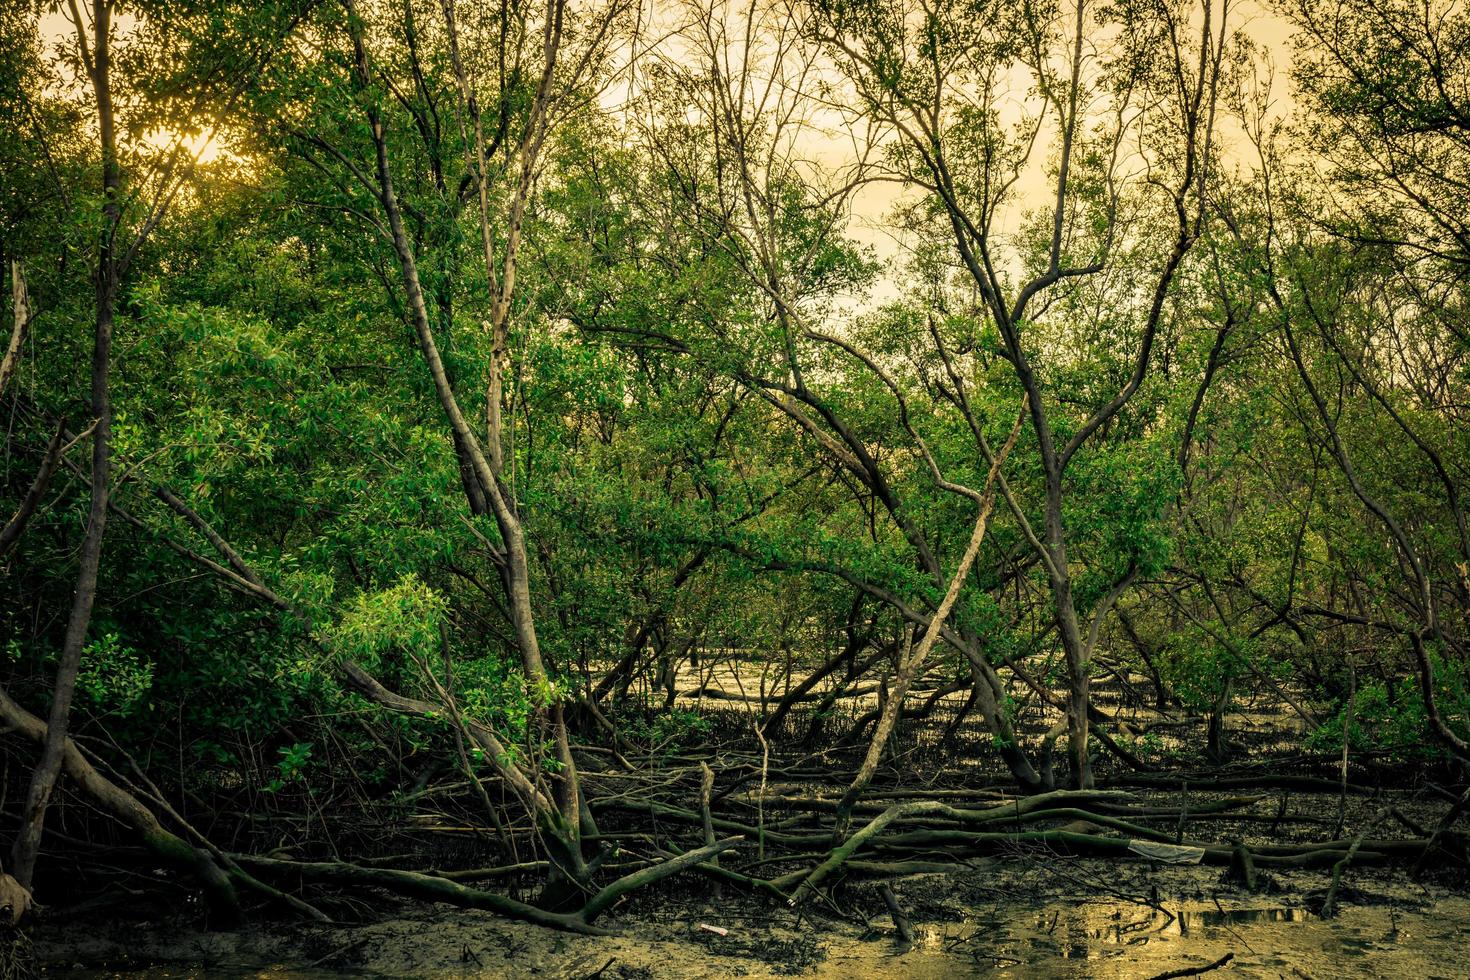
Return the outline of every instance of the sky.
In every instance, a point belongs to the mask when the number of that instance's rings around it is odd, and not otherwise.
[[[898,299],[908,246],[890,218],[896,205],[914,194],[889,181],[865,185],[852,199],[852,223],[847,232],[852,239],[873,251],[882,271],[872,291],[852,300],[851,312],[858,313]],[[1272,75],[1270,90],[1273,113],[1279,118],[1289,114],[1294,106],[1289,78],[1292,55],[1290,23],[1269,6],[1270,0],[1238,0],[1232,5],[1229,22],[1256,43],[1261,55],[1257,67]],[[1001,235],[1016,233],[1025,214],[1041,207],[1051,207],[1055,194],[1054,178],[1049,174],[1044,135],[1012,194],[1012,206],[996,223]],[[1225,118],[1217,122],[1217,145],[1227,167],[1235,163],[1247,168],[1254,163],[1255,152],[1238,125]],[[804,152],[826,164],[839,166],[851,158],[850,142],[839,135],[823,147],[820,135],[814,134]],[[1015,93],[1019,103],[1027,94],[1023,91]]]
[[[864,185],[852,195],[849,237],[874,254],[882,271],[874,289],[853,301],[854,309],[864,309],[896,299],[899,293],[898,277],[902,275],[907,247],[890,217],[906,193],[896,182],[877,182]],[[1291,55],[1290,26],[1270,5],[1273,0],[1236,0],[1230,22],[1252,37],[1275,72],[1272,94],[1278,113],[1288,113],[1292,106],[1288,78]],[[855,158],[852,135],[844,130],[835,113],[820,115],[796,139],[795,150],[800,156],[834,173],[843,171]],[[1013,193],[1013,206],[998,222],[1001,234],[1014,232],[1026,212],[1049,205],[1054,192],[1043,138]],[[668,25],[688,8],[672,0],[643,0],[644,37],[662,37]],[[74,44],[74,31],[68,7],[62,3],[42,13],[40,33],[51,44]],[[1220,127],[1220,147],[1227,159],[1244,160],[1250,149],[1228,122]],[[185,139],[185,146],[203,162],[211,162],[227,151],[216,142],[204,136]],[[161,150],[178,138],[178,134],[161,127],[145,137]],[[679,60],[687,56],[678,50],[679,41],[664,38],[659,56]],[[1016,79],[1015,106],[1026,102],[1026,80]],[[137,22],[129,15],[120,15],[115,25],[123,35]],[[614,86],[604,93],[604,101],[626,97],[627,87]],[[80,4],[84,18],[90,15],[90,4]],[[1106,55],[1095,50],[1090,55]]]

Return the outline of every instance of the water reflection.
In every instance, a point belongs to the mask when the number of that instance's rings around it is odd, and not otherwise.
[[[1232,925],[1246,923],[1303,922],[1315,917],[1307,908],[1287,908],[1202,910],[1193,912],[1181,911],[1179,917],[1182,921],[1192,924],[1204,926]]]
[[[1126,902],[1086,902],[1067,907],[1047,909],[1009,920],[995,918],[952,925],[925,937],[931,947],[941,946],[949,952],[967,952],[971,946],[984,946],[986,959],[1032,962],[1038,954],[1069,960],[1088,960],[1118,957],[1132,948],[1156,941],[1185,939],[1195,930],[1230,929],[1235,926],[1301,923],[1315,918],[1307,909],[1283,906],[1260,908],[1188,907],[1166,904],[1160,908]]]

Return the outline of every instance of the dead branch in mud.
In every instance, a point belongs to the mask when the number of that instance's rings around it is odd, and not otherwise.
[[[1179,978],[1199,975],[1225,966],[1233,960],[1235,955],[1232,951],[1217,960],[1201,967],[1183,968],[1158,974],[1150,978],[1150,980],[1173,980]]]
[[[1366,823],[1352,841],[1345,855],[1333,865],[1330,884],[1323,900],[1319,914],[1324,918],[1333,918],[1337,913],[1337,901],[1345,872],[1359,854],[1367,834],[1376,829],[1391,813],[1393,808],[1389,806],[1380,809],[1370,821]],[[1421,856],[1428,851],[1429,842],[1427,840]]]
[[[806,876],[787,904],[796,905],[806,897],[828,876],[835,871],[860,848],[883,831],[885,827],[899,817],[931,812],[942,805],[928,802],[914,802],[892,806],[834,848],[829,856]]]
[[[897,938],[902,943],[906,944],[912,942],[914,938],[913,928],[910,920],[899,904],[891,886],[885,882],[880,888],[880,894],[894,924]]]

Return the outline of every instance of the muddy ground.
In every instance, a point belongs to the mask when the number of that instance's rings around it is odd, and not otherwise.
[[[892,883],[916,930],[914,944],[901,946],[873,882],[853,882],[835,892],[836,905],[800,915],[767,901],[736,895],[713,901],[708,884],[698,879],[627,905],[605,923],[619,932],[608,938],[573,936],[442,906],[401,906],[379,920],[344,928],[286,926],[214,933],[201,931],[182,914],[171,921],[125,922],[85,929],[63,917],[38,930],[34,943],[45,977],[383,977],[667,978],[780,977],[1147,977],[1234,957],[1208,975],[1251,977],[1378,977],[1411,980],[1470,977],[1470,898],[1462,888],[1416,881],[1403,872],[1365,870],[1353,876],[1354,892],[1336,919],[1322,920],[1311,911],[1328,879],[1316,872],[1274,873],[1269,893],[1250,895],[1225,882],[1220,869],[1019,855],[974,861],[952,874],[909,877]],[[700,929],[701,923],[729,930],[725,937]]]
[[[913,943],[901,945],[878,891],[884,879],[848,880],[798,912],[727,886],[721,898],[710,880],[691,873],[635,896],[599,923],[617,931],[611,938],[567,935],[481,913],[414,903],[372,892],[312,897],[346,925],[330,927],[256,920],[238,932],[208,932],[187,884],[158,879],[144,867],[123,868],[73,903],[57,902],[38,920],[33,949],[44,977],[387,977],[642,978],[911,977],[1152,978],[1233,958],[1206,977],[1379,977],[1406,980],[1470,977],[1470,883],[1463,868],[1430,868],[1422,880],[1405,868],[1352,868],[1337,918],[1317,916],[1329,876],[1319,871],[1270,869],[1268,890],[1250,894],[1225,880],[1224,869],[1017,852],[953,860],[953,872],[888,879],[916,929]],[[1355,765],[1349,775],[1381,789],[1349,794],[1261,789],[1259,801],[1240,812],[1195,818],[1186,836],[1256,844],[1322,841],[1369,828],[1387,797],[1407,827],[1433,827],[1445,813],[1446,793]],[[874,783],[877,798],[886,786],[951,793],[1006,784],[990,738],[971,717],[944,739],[940,733],[964,698],[960,694],[925,723],[899,726],[893,761]],[[480,867],[496,862],[478,851],[471,818],[446,818],[447,799],[379,824],[340,856],[367,861],[407,849],[393,864],[407,868]],[[1270,776],[1297,770],[1338,777],[1337,767],[1302,761],[1300,722],[1280,707],[1266,703],[1232,714],[1229,728],[1238,763],[1227,770],[1194,770],[1202,775]],[[699,710],[716,724],[704,751],[726,752],[761,712],[761,693],[780,689],[764,674],[741,676],[737,662],[680,677],[681,706]],[[741,820],[786,818],[779,801],[837,794],[851,776],[843,751],[819,744],[791,768],[800,778],[747,784],[727,800]],[[690,761],[650,753],[636,781],[614,767],[589,766],[583,777],[603,793],[639,794]],[[1164,726],[1152,749],[1166,767],[1200,764],[1190,753],[1203,742],[1202,721]],[[1102,687],[1098,695],[1120,719],[1142,726],[1168,718]],[[1166,806],[1223,798],[1221,793],[1135,789],[1141,801]],[[841,701],[828,727],[840,733],[873,702],[871,694]],[[608,815],[603,830],[648,833],[646,819]],[[529,899],[536,883],[498,879],[485,886]],[[777,858],[763,874],[810,865],[810,858]],[[797,742],[809,721],[794,715],[782,740]],[[1028,720],[1033,738],[1053,719],[1039,715]],[[1126,773],[1102,759],[1099,778]],[[726,700],[708,700],[700,688],[718,690]],[[756,856],[742,850],[736,867]]]

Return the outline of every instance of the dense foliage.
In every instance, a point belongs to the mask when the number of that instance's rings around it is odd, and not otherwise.
[[[433,782],[470,778],[501,831],[529,815],[573,882],[592,874],[582,750],[664,757],[703,745],[735,697],[761,745],[865,744],[879,723],[799,696],[914,675],[963,706],[944,734],[953,756],[978,756],[1026,789],[1092,785],[1094,767],[1232,758],[1235,719],[1278,709],[1298,720],[1300,752],[1443,768],[1470,762],[1470,417],[1470,13],[1462,2],[1286,0],[1258,19],[1206,0],[773,2],[740,9],[710,2],[390,3],[6,3],[0,13],[0,259],[5,278],[0,509],[0,683],[16,709],[50,720],[52,739],[7,738],[11,795],[44,820],[40,749],[69,734],[124,784],[174,809],[309,843],[358,807],[399,807]],[[1167,742],[1123,717],[1141,712],[1201,719],[1200,737]],[[732,661],[754,687],[718,701],[686,696]],[[990,516],[974,564],[963,558],[979,512]],[[984,743],[950,739],[966,717],[984,726]],[[1290,75],[1265,70],[1290,33]]]

